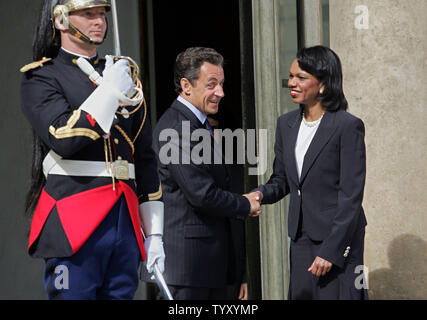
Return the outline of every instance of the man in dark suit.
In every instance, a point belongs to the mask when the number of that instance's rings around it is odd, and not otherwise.
[[[174,298],[180,300],[188,300],[227,299],[227,284],[233,281],[234,257],[229,218],[260,215],[260,207],[257,194],[243,196],[229,192],[230,178],[226,167],[222,162],[214,161],[216,150],[211,128],[207,120],[208,114],[217,114],[220,101],[224,95],[223,86],[224,78],[223,57],[213,49],[196,47],[190,48],[178,55],[175,66],[175,87],[179,96],[159,120],[153,135],[153,148],[157,155],[160,179],[162,183],[165,208],[164,229],[164,245],[166,257],[164,276]]]

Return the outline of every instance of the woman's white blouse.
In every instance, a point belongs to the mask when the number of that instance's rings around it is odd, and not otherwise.
[[[300,179],[301,174],[305,155],[316,132],[319,126],[320,122],[322,118],[321,118],[313,122],[308,122],[303,119],[300,126],[296,143],[295,152],[296,161],[298,174],[298,178]]]

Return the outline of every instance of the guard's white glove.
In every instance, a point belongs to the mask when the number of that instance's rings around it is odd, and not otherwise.
[[[157,264],[160,272],[163,273],[164,269],[165,255],[163,245],[162,236],[157,234],[149,236],[145,239],[144,245],[147,257],[146,264],[147,271],[151,273],[153,272],[154,264],[158,263]]]
[[[103,72],[103,81],[102,86],[106,81],[111,86],[118,89],[122,94],[126,95],[130,89],[134,87],[133,81],[129,74],[129,65],[127,59],[121,59],[115,63],[114,62],[112,56],[106,55],[106,61],[105,68]]]
[[[119,106],[119,101],[124,100],[126,93],[131,90],[134,86],[132,79],[129,74],[129,68],[127,59],[121,59],[115,64],[111,56],[106,56],[106,66],[103,73],[103,79],[101,83],[79,108],[80,109],[90,114],[94,118],[105,133],[109,132],[112,125],[115,114]]]

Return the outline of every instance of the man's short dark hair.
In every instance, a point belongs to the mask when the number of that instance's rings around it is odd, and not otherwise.
[[[191,47],[182,52],[177,56],[174,68],[174,78],[175,90],[179,95],[182,91],[181,84],[180,82],[182,78],[188,79],[192,85],[194,85],[194,81],[198,79],[200,74],[200,68],[205,61],[214,65],[223,67],[224,59],[222,55],[215,50],[211,48],[197,47]]]

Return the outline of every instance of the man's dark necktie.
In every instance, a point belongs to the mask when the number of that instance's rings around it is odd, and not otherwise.
[[[204,124],[206,128],[210,133],[211,136],[214,137],[212,128],[209,123],[208,119],[206,119]]]

